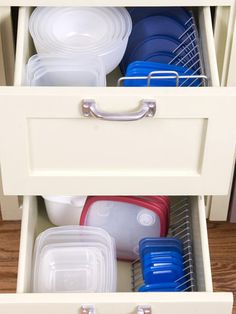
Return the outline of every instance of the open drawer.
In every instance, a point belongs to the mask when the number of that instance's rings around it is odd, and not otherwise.
[[[34,313],[50,313],[55,312],[63,314],[73,314],[84,313],[81,309],[82,306],[93,306],[95,313],[105,314],[114,313],[120,314],[137,313],[137,306],[147,306],[151,308],[152,313],[165,314],[180,313],[184,314],[195,313],[205,313],[230,314],[232,310],[232,295],[229,293],[213,293],[208,244],[204,203],[204,197],[190,197],[189,200],[192,218],[192,227],[193,249],[195,263],[196,277],[196,292],[168,293],[138,293],[130,292],[130,282],[131,278],[129,270],[121,265],[118,266],[118,293],[80,294],[30,294],[32,260],[32,256],[35,238],[42,231],[51,226],[46,214],[45,208],[43,202],[38,202],[37,197],[25,197],[24,199],[20,250],[17,292],[20,294],[0,296],[0,304],[1,312],[5,314],[13,314],[16,310],[21,313],[27,314]],[[143,313],[140,309],[140,314]]]
[[[228,88],[219,88],[211,18],[209,6],[196,9],[206,74],[210,85],[217,87],[153,88],[113,87],[23,87],[25,66],[34,49],[28,30],[28,24],[31,8],[21,8],[19,15],[15,81],[16,87],[0,88],[0,136],[1,162],[4,190],[5,194],[28,195],[48,194],[79,195],[114,195],[118,193],[125,195],[149,194],[190,195],[227,194],[234,161],[236,130],[235,126],[235,114],[236,90]],[[98,109],[115,115],[122,112],[127,116],[136,112],[140,104],[156,104],[156,112],[153,117],[145,117],[138,121],[106,121],[92,117],[85,117],[82,112],[82,104],[85,99],[93,99]]]

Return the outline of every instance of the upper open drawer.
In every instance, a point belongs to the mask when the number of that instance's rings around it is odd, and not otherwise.
[[[234,160],[236,131],[234,127],[235,123],[235,113],[236,89],[213,87],[191,88],[177,88],[79,87],[24,87],[1,88],[0,95],[1,103],[0,108],[1,162],[4,190],[6,194],[36,195],[41,194],[133,194],[195,194],[227,194]],[[217,86],[218,80],[211,20],[210,9],[207,7],[198,9],[199,30],[203,48],[203,54],[206,72],[210,85]],[[29,8],[21,8],[19,19],[15,84],[20,85],[24,80],[25,65],[29,57],[33,53],[31,40],[28,31]],[[151,100],[151,105],[156,105],[156,111],[152,117],[145,117],[137,121],[107,121],[93,117],[84,117],[82,107],[86,99],[94,100],[96,109],[109,114],[111,119],[118,115],[120,119],[133,117],[141,104],[147,104],[141,100]],[[140,116],[148,109],[144,106]]]

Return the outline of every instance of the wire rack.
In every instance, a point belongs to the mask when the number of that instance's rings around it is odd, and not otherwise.
[[[121,87],[124,83],[124,81],[131,80],[146,80],[147,84],[147,87],[150,87],[152,80],[160,80],[173,79],[176,87],[181,87],[185,86],[189,87],[193,86],[197,87],[206,86],[208,85],[208,79],[204,72],[204,66],[201,46],[199,36],[194,17],[192,16],[185,24],[186,29],[182,35],[178,38],[181,43],[171,52],[176,56],[168,63],[171,65],[180,66],[186,68],[183,75],[179,75],[178,72],[172,71],[154,71],[150,72],[148,76],[129,77],[127,76],[119,78],[117,82],[117,86]]]
[[[192,229],[192,223],[190,205],[187,197],[174,204],[171,208],[170,222],[170,226],[169,230],[168,237],[175,237],[183,242],[184,273],[186,274],[184,276],[176,280],[177,284],[179,283],[178,288],[182,291],[189,292],[197,290],[197,285],[195,273],[194,260],[193,252]],[[132,290],[135,292],[144,284],[142,276],[141,266],[139,258],[131,264],[131,274]]]

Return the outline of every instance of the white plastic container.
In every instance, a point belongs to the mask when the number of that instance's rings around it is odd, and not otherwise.
[[[83,207],[86,201],[86,197],[84,196],[43,196],[48,216],[51,223],[57,226],[70,225],[80,224],[79,223],[80,218]]]
[[[95,7],[77,7],[53,8],[41,7],[35,9],[30,18],[29,27],[37,52],[42,53],[57,53],[66,55],[71,54],[75,55],[82,52],[88,52],[101,57],[107,74],[117,67],[124,55],[132,28],[132,21],[128,12],[125,8]]]

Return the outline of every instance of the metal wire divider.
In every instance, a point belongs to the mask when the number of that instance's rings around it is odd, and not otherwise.
[[[196,25],[195,20],[192,12],[192,17],[185,23],[186,31],[178,38],[182,43],[172,52],[177,55],[170,61],[169,65],[170,64],[180,65],[186,68],[186,75],[191,69],[193,72],[190,76],[200,75],[200,76],[204,75],[204,69],[202,52],[199,37],[198,31]],[[186,81],[182,82],[180,86],[183,86],[187,82],[188,78],[187,77]],[[197,78],[191,82],[189,86],[193,85]],[[208,81],[204,79],[199,86]]]
[[[151,87],[151,80],[160,80],[171,79],[175,80],[176,87],[181,87],[185,86],[189,87],[193,86],[198,87],[203,86],[207,86],[208,80],[207,76],[204,73],[204,66],[202,52],[200,43],[199,36],[194,17],[192,16],[185,24],[186,29],[181,35],[178,39],[181,43],[171,52],[176,56],[168,63],[171,65],[181,66],[185,68],[184,75],[180,75],[174,71],[154,71],[150,72],[148,76],[128,77],[128,76],[119,78],[117,85],[119,87],[123,85],[124,81],[129,80],[147,80],[147,87]]]
[[[184,268],[185,275],[182,277],[176,280],[177,285],[179,282],[178,288],[182,291],[188,292],[197,290],[197,285],[195,273],[194,260],[193,252],[192,229],[192,224],[190,204],[187,196],[171,206],[170,225],[168,237],[175,237],[181,240],[183,244],[183,248]],[[144,284],[142,274],[140,260],[138,259],[131,264],[131,273],[132,291],[137,291]]]

